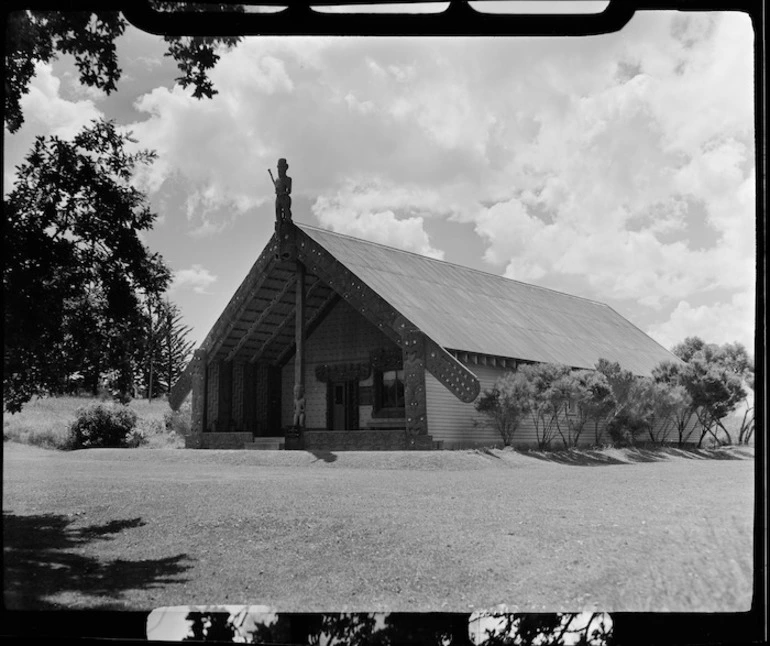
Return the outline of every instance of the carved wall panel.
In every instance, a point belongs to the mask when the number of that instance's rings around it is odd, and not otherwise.
[[[382,349],[370,352],[370,361],[372,369],[381,371],[398,370],[402,369],[403,363],[403,352],[399,349]]]
[[[365,362],[350,362],[344,363],[323,364],[316,367],[315,372],[316,378],[320,381],[324,382],[335,381],[362,381],[368,378],[371,373],[371,367],[369,363]]]

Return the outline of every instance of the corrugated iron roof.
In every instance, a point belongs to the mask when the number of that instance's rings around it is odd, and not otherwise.
[[[295,223],[305,233],[328,251],[398,311],[444,348],[530,361],[562,363],[574,367],[593,368],[600,357],[617,362],[635,374],[646,375],[662,360],[677,361],[676,357],[606,304],[544,288],[302,224]]]

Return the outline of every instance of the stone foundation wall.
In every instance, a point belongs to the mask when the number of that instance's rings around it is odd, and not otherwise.
[[[245,443],[251,443],[254,435],[250,432],[209,432],[211,433],[191,434],[185,438],[185,448],[216,449],[234,449],[239,450],[244,448]]]
[[[302,434],[302,445],[304,449],[309,451],[316,450],[340,451],[349,450],[407,450],[407,438],[405,430],[356,430],[346,431],[306,430]],[[434,448],[431,436],[425,435],[417,437],[417,445],[411,448],[419,450],[430,450]]]

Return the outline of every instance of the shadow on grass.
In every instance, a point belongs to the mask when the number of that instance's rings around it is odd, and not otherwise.
[[[309,453],[316,457],[316,461],[322,460],[325,462],[330,463],[335,462],[338,458],[338,456],[332,452],[327,450],[310,450]]]
[[[629,447],[617,450],[621,457],[607,454],[606,450],[598,449],[577,449],[554,451],[526,451],[525,455],[541,460],[575,466],[591,466],[622,465],[666,461],[673,457],[700,460],[741,460],[752,459],[751,453],[716,449],[706,449],[663,447],[651,448]]]
[[[497,459],[502,459],[501,456],[492,451],[489,447],[481,447],[477,449],[476,448],[476,452],[483,455]]]
[[[23,516],[3,512],[4,576],[4,597],[6,609],[57,610],[61,605],[49,601],[47,597],[62,593],[76,593],[95,598],[89,608],[120,608],[121,593],[130,589],[146,589],[184,580],[178,577],[192,566],[186,554],[166,558],[131,561],[119,559],[106,562],[77,552],[86,545],[96,540],[109,540],[120,532],[143,526],[144,522],[139,518],[111,521],[103,525],[93,525],[82,528],[71,528],[72,519],[66,516],[51,514]]]

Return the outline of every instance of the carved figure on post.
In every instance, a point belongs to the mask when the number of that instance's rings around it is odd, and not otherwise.
[[[305,401],[304,386],[300,385],[294,385],[294,408],[293,427],[296,429],[300,429],[304,428],[305,422]]]
[[[286,173],[289,166],[285,158],[280,158],[277,163],[278,175],[277,180],[273,176],[272,171],[267,169],[273,182],[276,194],[275,209],[276,207],[276,221],[291,220],[291,201],[292,179]]]

